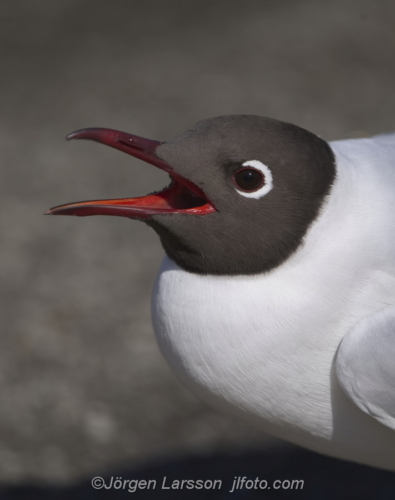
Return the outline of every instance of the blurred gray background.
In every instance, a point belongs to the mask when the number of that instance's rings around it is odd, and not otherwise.
[[[75,200],[139,196],[164,186],[168,178],[156,169],[112,149],[85,141],[66,143],[64,135],[79,128],[95,126],[113,128],[164,141],[201,119],[224,114],[244,113],[264,115],[298,124],[329,140],[395,130],[395,1],[375,0],[209,0],[2,0],[0,7],[0,77],[1,237],[0,434],[0,484],[20,484],[32,481],[66,485],[123,463],[143,464],[164,457],[186,454],[205,455],[223,450],[261,449],[282,444],[229,417],[216,413],[187,392],[173,375],[158,352],[150,322],[150,292],[164,252],[155,233],[142,223],[114,217],[43,217],[42,212],[51,206]]]

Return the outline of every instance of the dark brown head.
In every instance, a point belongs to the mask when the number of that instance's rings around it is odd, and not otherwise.
[[[173,183],[162,191],[146,197],[117,200],[105,200],[65,205],[49,210],[49,214],[89,215],[102,214],[124,216],[143,220],[157,232],[169,257],[187,271],[204,274],[229,275],[262,273],[280,266],[302,243],[309,227],[317,217],[335,177],[335,160],[332,150],[326,142],[313,134],[294,125],[263,117],[248,115],[231,115],[201,121],[180,136],[162,143],[104,129],[88,129],[74,133],[69,138],[84,138],[96,140],[130,153],[168,172]]]

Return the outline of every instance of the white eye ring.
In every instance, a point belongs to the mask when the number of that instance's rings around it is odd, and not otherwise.
[[[250,160],[243,163],[242,166],[246,167],[250,166],[260,171],[264,175],[265,181],[264,185],[259,189],[252,192],[248,192],[237,189],[236,190],[239,194],[245,197],[250,198],[259,199],[268,193],[273,187],[273,177],[271,171],[268,166],[257,160]]]

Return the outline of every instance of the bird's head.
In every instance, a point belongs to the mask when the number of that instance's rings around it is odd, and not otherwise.
[[[143,197],[109,200],[88,201],[57,206],[45,213],[54,215],[116,215],[144,221],[156,231],[168,256],[187,271],[204,274],[228,275],[261,273],[273,269],[283,262],[300,246],[309,227],[318,215],[335,177],[335,162],[332,150],[326,142],[313,134],[294,125],[263,117],[247,115],[231,115],[201,121],[181,135],[168,141],[159,142],[108,129],[84,129],[69,135],[68,139],[90,139],[116,148],[143,160],[167,172],[171,180],[170,185],[161,191]]]

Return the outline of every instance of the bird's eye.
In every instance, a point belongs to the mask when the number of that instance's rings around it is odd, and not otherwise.
[[[233,181],[236,187],[238,194],[248,198],[259,199],[271,191],[273,187],[273,178],[272,173],[269,167],[263,163],[257,160],[250,160],[243,163],[241,168],[233,174]]]
[[[263,173],[255,169],[251,168],[243,168],[235,173],[233,176],[234,181],[237,186],[244,191],[252,192],[257,190],[264,184],[265,180]]]

